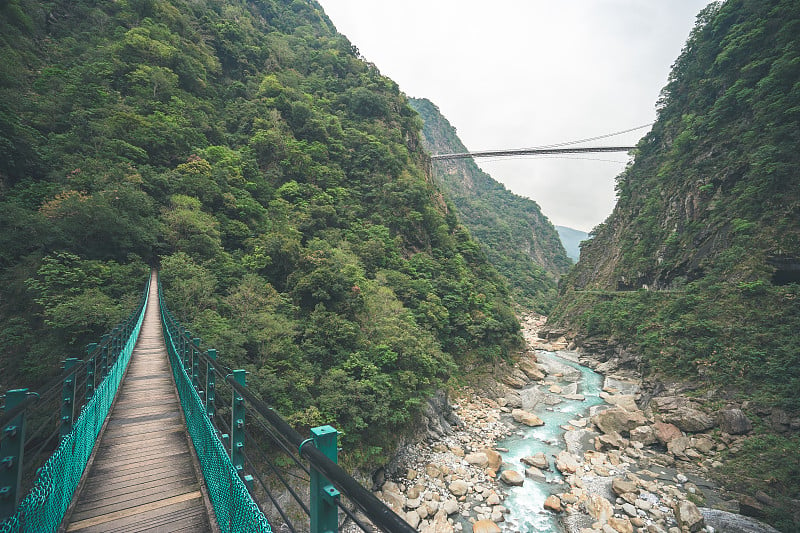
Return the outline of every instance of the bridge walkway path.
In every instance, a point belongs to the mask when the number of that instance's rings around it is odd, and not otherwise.
[[[181,408],[173,382],[160,321],[156,280],[153,278],[143,325],[126,375],[84,482],[65,529],[69,533],[162,531],[177,532],[208,532],[213,531],[196,464],[190,445]]]

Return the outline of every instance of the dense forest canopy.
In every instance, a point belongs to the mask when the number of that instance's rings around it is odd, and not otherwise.
[[[639,369],[652,380],[687,380],[697,396],[711,402],[738,402],[759,425],[757,434],[746,442],[745,452],[725,463],[728,485],[766,491],[781,501],[783,515],[770,517],[788,531],[797,525],[787,510],[800,496],[797,461],[785,465],[782,459],[800,454],[800,439],[795,433],[789,436],[761,435],[770,425],[769,417],[800,410],[800,131],[800,3],[791,0],[773,1],[730,0],[711,4],[699,15],[697,24],[675,65],[658,104],[658,120],[635,150],[635,161],[617,178],[618,203],[610,217],[593,231],[594,238],[582,244],[580,261],[563,283],[559,305],[551,318],[593,344],[611,343],[643,356]]]
[[[555,302],[557,280],[571,265],[555,228],[533,200],[516,195],[480,169],[472,159],[434,160],[432,164],[434,178],[455,205],[464,223],[484,247],[489,260],[507,280],[514,300],[520,307],[547,313]],[[459,138],[455,129],[431,101],[424,99],[411,99],[411,104],[423,120],[423,143],[430,153],[463,153],[468,151]]]
[[[419,144],[421,122],[403,94],[334,29],[316,1],[123,0],[114,2],[9,0],[0,3],[0,309],[0,386],[36,385],[56,372],[63,357],[77,354],[130,310],[153,264],[160,266],[169,307],[231,365],[249,369],[254,389],[296,425],[334,424],[346,433],[345,442],[357,442],[364,458],[378,454],[395,429],[410,421],[426,397],[460,366],[507,356],[521,342],[505,284],[426,173],[427,159]]]

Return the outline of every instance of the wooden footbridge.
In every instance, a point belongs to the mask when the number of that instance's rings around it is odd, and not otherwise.
[[[93,458],[90,462],[85,482],[67,521],[66,532],[99,533],[107,531],[137,531],[162,528],[175,532],[198,532],[211,531],[209,516],[198,473],[197,460],[192,454],[179,400],[172,379],[159,315],[157,285],[151,282],[150,292],[138,341],[134,349],[129,367]]]
[[[22,389],[6,391],[0,427],[0,533],[186,531],[257,532],[288,531],[335,532],[347,521],[362,529],[409,533],[415,530],[336,465],[337,444],[336,431],[328,425],[311,429],[311,438],[304,439],[260,399],[246,388],[245,371],[226,368],[213,349],[200,350],[201,341],[180,325],[165,306],[154,271],[138,307],[128,319],[96,344],[88,345],[85,359],[67,358],[62,375],[37,393]],[[281,470],[272,455],[280,452],[289,458],[292,477],[307,477],[308,489],[299,490]],[[291,510],[278,503],[288,493],[293,499]],[[297,513],[303,511],[309,522],[297,525]]]

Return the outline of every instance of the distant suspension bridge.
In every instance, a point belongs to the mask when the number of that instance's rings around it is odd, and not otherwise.
[[[526,155],[576,154],[583,153],[624,152],[629,152],[636,147],[605,147],[582,147],[560,148],[541,148],[523,149],[497,150],[470,152],[442,154],[436,154],[431,156],[431,160],[435,161],[471,158],[502,157],[508,157]]]
[[[590,138],[544,146],[529,148],[491,150],[483,151],[436,154],[430,156],[432,161],[453,160],[470,158],[513,157],[529,155],[547,155],[570,154],[616,152],[629,152],[635,148],[634,146],[603,146],[579,147],[575,145],[620,135],[652,126],[653,122],[621,131],[606,134]]]

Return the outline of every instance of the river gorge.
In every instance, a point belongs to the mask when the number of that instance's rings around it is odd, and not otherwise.
[[[640,397],[640,384],[626,376],[604,376],[579,362],[587,362],[585,355],[568,349],[563,339],[543,340],[536,335],[544,317],[526,317],[522,320],[529,349],[512,368],[496,369],[490,382],[458,388],[446,408],[428,410],[428,441],[404,447],[376,494],[421,532],[434,533],[472,532],[481,533],[551,531],[561,533],[656,533],[707,532],[764,533],[777,531],[763,523],[737,514],[737,502],[725,499],[705,474],[719,465],[718,454],[737,440],[728,431],[713,435],[699,425],[705,420],[700,412],[694,420],[691,403],[685,398],[668,397],[651,403],[659,407],[641,410],[635,400]],[[735,434],[741,428],[724,427]]]

